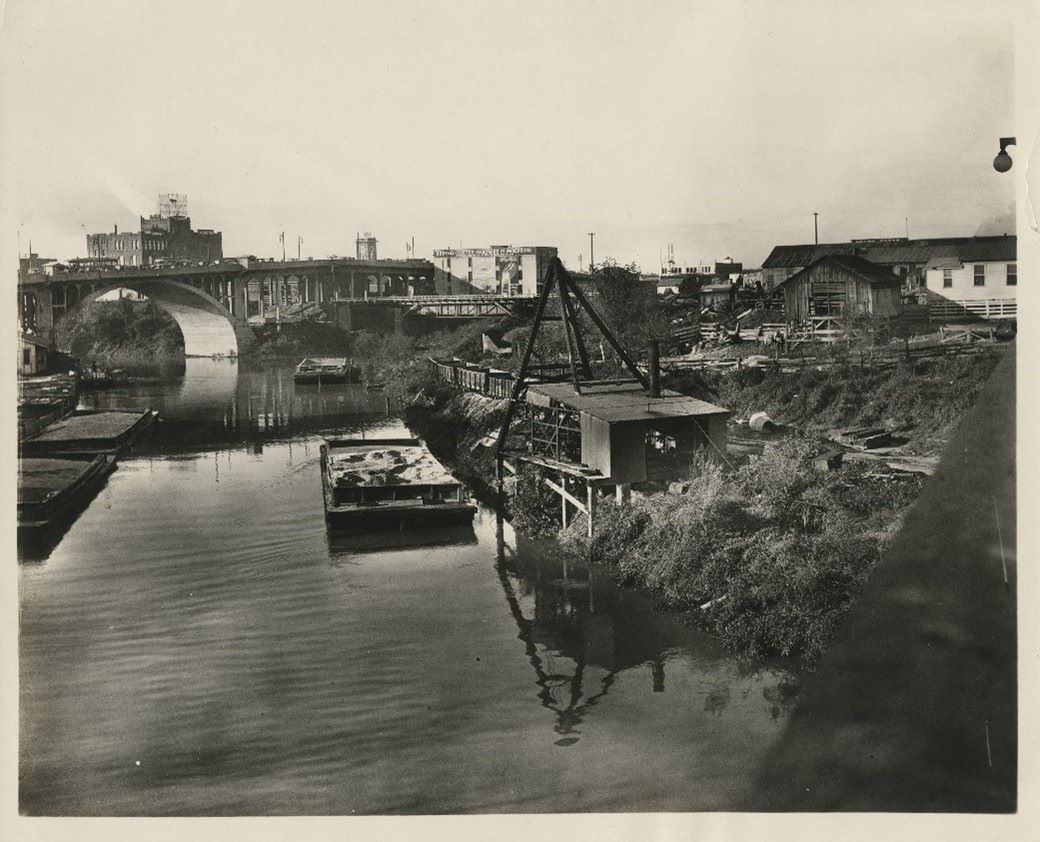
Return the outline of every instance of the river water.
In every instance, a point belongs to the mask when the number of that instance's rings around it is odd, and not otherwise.
[[[547,543],[522,540],[490,510],[480,509],[471,529],[424,532],[410,546],[329,536],[324,523],[318,461],[321,432],[400,430],[384,395],[355,386],[294,389],[291,366],[242,371],[234,361],[189,360],[185,376],[177,381],[86,395],[85,405],[155,407],[164,420],[137,453],[124,459],[98,495],[48,555],[20,563],[21,809],[35,815],[226,815],[727,809],[746,793],[758,766],[784,727],[798,680],[781,665],[742,664],[711,640],[635,593],[612,585],[604,571],[562,562]]]

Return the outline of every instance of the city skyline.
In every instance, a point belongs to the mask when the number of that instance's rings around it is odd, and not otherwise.
[[[7,3],[4,15],[4,167],[21,248],[61,256],[82,254],[85,235],[153,211],[157,192],[186,191],[196,224],[225,231],[227,254],[277,254],[279,231],[304,237],[304,253],[318,257],[349,252],[356,230],[372,230],[393,255],[415,236],[418,256],[442,247],[503,242],[557,245],[568,264],[587,259],[587,231],[597,231],[596,255],[653,269],[670,242],[683,257],[739,259],[753,267],[778,243],[812,241],[812,211],[820,212],[820,240],[904,235],[908,216],[912,237],[1004,232],[1013,203],[1012,185],[990,167],[998,135],[1012,133],[1012,17],[968,3],[945,3],[938,26],[935,11],[891,3],[851,4],[822,27],[823,3],[739,3],[720,16],[696,6],[618,4],[607,14],[590,15],[585,7],[507,4],[490,13],[470,4],[452,5],[454,15],[408,3],[352,20],[352,6],[319,4],[284,16],[275,5],[249,4],[249,40],[235,38],[235,3],[218,12],[196,2],[138,15],[131,4]]]

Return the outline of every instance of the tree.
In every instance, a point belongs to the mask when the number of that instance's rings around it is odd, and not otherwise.
[[[650,339],[664,339],[668,333],[668,320],[656,293],[656,285],[641,281],[638,270],[634,264],[623,267],[608,259],[591,273],[591,284],[595,294],[594,305],[629,352],[637,355]]]

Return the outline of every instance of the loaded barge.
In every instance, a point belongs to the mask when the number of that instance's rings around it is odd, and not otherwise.
[[[477,510],[463,487],[417,438],[383,438],[379,439],[327,439],[321,448],[321,468],[326,520],[330,526],[360,532],[469,524]]]

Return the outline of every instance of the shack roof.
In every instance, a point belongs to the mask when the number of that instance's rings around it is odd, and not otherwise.
[[[829,264],[837,267],[844,272],[861,278],[874,286],[901,286],[902,278],[889,269],[871,262],[861,257],[850,255],[829,255],[821,258],[776,285],[778,287],[784,284],[791,284],[809,275],[820,265]]]
[[[783,245],[776,246],[763,263],[763,268],[791,268],[808,266],[825,255],[858,255],[878,264],[901,264],[924,263],[934,256],[955,257],[967,262],[1012,261],[1016,259],[1017,239],[1014,235],[917,239],[901,238],[851,241],[842,243]]]
[[[704,401],[668,390],[662,390],[660,398],[650,398],[638,382],[594,385],[583,385],[581,394],[576,394],[571,383],[546,383],[530,384],[527,389],[527,400],[537,405],[547,406],[550,400],[610,423],[642,421],[647,422],[678,418],[729,415],[729,411]]]

